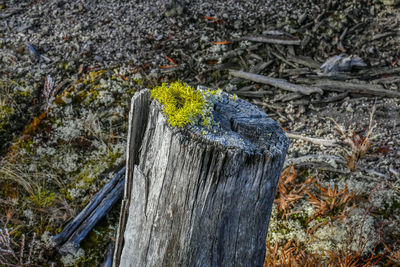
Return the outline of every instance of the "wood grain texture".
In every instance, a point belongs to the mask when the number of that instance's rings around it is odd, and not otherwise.
[[[139,160],[133,165],[126,166],[133,171],[129,209],[123,238],[124,242],[119,266],[262,266],[265,254],[265,240],[276,187],[289,143],[282,129],[261,110],[247,102],[239,99],[234,102],[227,94],[223,94],[222,100],[214,105],[214,118],[220,125],[203,136],[201,127],[192,126],[181,129],[169,127],[158,103],[153,101],[150,106],[146,131],[143,136]]]
[[[126,169],[125,178],[124,196],[121,205],[121,210],[118,230],[117,233],[113,259],[113,266],[118,266],[120,257],[124,243],[123,235],[127,219],[127,214],[131,192],[133,177],[133,166],[139,161],[139,151],[147,123],[150,103],[150,93],[147,89],[136,93],[132,98],[129,119],[129,124],[127,142],[126,165],[131,167]]]

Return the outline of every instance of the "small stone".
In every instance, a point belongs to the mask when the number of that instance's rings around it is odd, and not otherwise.
[[[400,4],[400,0],[381,0],[381,1],[384,5],[393,6],[398,5]]]
[[[75,31],[80,31],[82,28],[82,23],[79,23],[76,25],[75,26],[73,29]]]
[[[93,59],[98,62],[102,62],[103,60],[104,59],[100,56],[96,56],[98,55],[94,56],[94,58]]]

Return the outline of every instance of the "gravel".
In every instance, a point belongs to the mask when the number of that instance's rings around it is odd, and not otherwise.
[[[210,39],[218,36],[214,29],[201,17],[211,17],[222,19],[239,31],[230,34],[245,34],[256,22],[269,14],[275,14],[268,19],[282,18],[286,16],[289,10],[293,10],[295,1],[262,1],[257,4],[245,1],[224,1],[216,2],[194,1],[190,2],[176,1],[132,1],[128,2],[120,1],[96,1],[96,5],[87,1],[70,1],[57,0],[53,1],[9,1],[1,14],[2,20],[0,27],[2,40],[1,45],[3,60],[3,68],[12,73],[20,68],[36,68],[44,72],[52,72],[59,62],[72,62],[75,66],[80,63],[94,64],[99,63],[106,65],[119,64],[123,62],[141,64],[151,61],[155,65],[165,63],[165,54],[168,50],[198,41],[200,37],[206,36]],[[37,57],[27,58],[27,44],[32,44],[40,54],[49,58],[50,62],[38,62]],[[155,42],[160,42],[164,49],[153,51]],[[5,58],[6,54],[14,59],[14,64]]]

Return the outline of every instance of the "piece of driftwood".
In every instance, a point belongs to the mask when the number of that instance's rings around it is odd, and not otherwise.
[[[144,91],[138,93],[133,102],[142,99],[141,103],[146,106],[141,108],[138,103],[132,103],[130,135],[142,128],[133,128],[136,123],[131,120],[136,118],[141,127],[147,117],[147,126],[142,140],[134,145],[141,150],[128,150],[127,172],[131,173],[131,193],[128,199],[129,206],[121,212],[127,214],[126,225],[120,225],[124,230],[119,230],[117,245],[122,245],[121,254],[115,253],[113,266],[262,266],[265,255],[265,240],[276,187],[288,146],[288,140],[281,128],[259,108],[241,99],[234,100],[223,92],[221,100],[215,103],[213,115],[214,119],[219,125],[208,130],[198,126],[188,126],[184,128],[169,127],[158,103],[154,101],[150,103],[143,99],[149,95]],[[145,114],[135,114],[135,110],[150,110]],[[130,160],[137,157],[139,161]]]
[[[340,92],[344,92],[361,94],[366,95],[372,96],[376,96],[392,98],[400,97],[400,92],[393,91],[384,89],[382,86],[374,84],[359,84],[346,82],[327,80],[318,80],[314,85],[325,90]]]
[[[312,87],[303,85],[299,85],[291,83],[283,79],[274,78],[247,72],[234,70],[229,70],[229,72],[232,76],[249,80],[256,82],[267,84],[281,89],[289,91],[296,92],[306,95],[309,95],[313,93],[317,93],[322,94],[323,90],[317,87]]]
[[[271,37],[265,36],[246,36],[248,37],[243,37],[242,40],[246,40],[250,41],[268,43],[272,44],[289,45],[300,45],[302,40],[296,39],[278,38],[278,36]]]
[[[115,174],[113,178],[96,193],[88,204],[74,219],[65,226],[62,232],[52,238],[55,243],[58,246],[62,245],[59,250],[61,254],[73,254],[79,247],[80,243],[97,223],[117,201],[122,195],[125,179],[125,166],[119,172]]]

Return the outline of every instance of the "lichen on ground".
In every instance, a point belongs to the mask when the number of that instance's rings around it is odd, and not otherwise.
[[[75,216],[97,191],[111,178],[118,167],[122,165],[125,158],[125,152],[128,110],[130,99],[138,87],[136,81],[123,79],[119,76],[129,76],[123,69],[90,71],[63,91],[50,103],[48,112],[39,112],[23,130],[23,136],[16,140],[0,163],[0,199],[5,203],[1,205],[1,212],[9,215],[6,223],[13,238],[17,238],[23,233],[35,233],[39,236],[56,234],[61,231],[65,223]],[[48,240],[38,239],[34,248],[35,263],[40,264],[41,260],[47,263],[46,257],[40,250]],[[85,252],[85,261],[96,265],[103,256],[102,252],[92,248]],[[103,243],[107,244],[113,236],[115,229],[111,231],[104,229]],[[81,257],[75,257],[70,259],[63,258],[64,265],[79,261]],[[20,226],[20,221],[29,222]],[[114,225],[116,220],[111,220]]]

